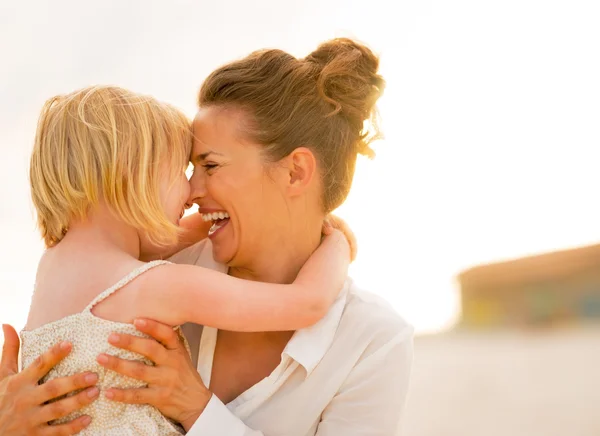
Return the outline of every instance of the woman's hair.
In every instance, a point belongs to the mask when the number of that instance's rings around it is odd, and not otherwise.
[[[349,39],[341,38],[325,42],[305,58],[299,59],[283,51],[274,49],[257,51],[242,59],[225,65],[213,72],[205,81],[200,89],[198,103],[200,107],[227,106],[240,108],[250,117],[245,134],[254,141],[263,145],[268,159],[277,162],[299,147],[306,146],[314,152],[318,162],[323,186],[322,204],[325,212],[330,212],[344,202],[350,190],[358,154],[375,156],[369,144],[380,136],[375,105],[385,86],[385,81],[378,73],[379,59],[368,47]]]
[[[91,208],[103,201],[122,221],[147,232],[148,239],[157,244],[169,244],[177,238],[178,229],[166,216],[160,197],[159,178],[180,175],[188,163],[192,137],[190,123],[183,113],[173,107],[146,96],[113,86],[94,86],[49,99],[44,105],[39,120],[30,165],[30,180],[32,199],[37,212],[38,225],[47,248],[57,244],[67,231],[70,222],[75,219],[85,219]]]

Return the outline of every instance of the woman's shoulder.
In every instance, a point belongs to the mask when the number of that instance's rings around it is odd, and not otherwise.
[[[340,321],[340,328],[352,331],[357,339],[362,339],[365,343],[396,341],[403,341],[412,342],[414,327],[409,323],[392,307],[390,303],[381,297],[358,286],[351,279],[347,292],[345,308]]]

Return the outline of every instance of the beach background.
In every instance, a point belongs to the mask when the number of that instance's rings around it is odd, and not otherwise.
[[[389,83],[380,107],[386,139],[375,145],[377,156],[373,161],[360,158],[351,197],[337,212],[351,224],[359,239],[359,256],[350,274],[365,288],[382,296],[416,327],[414,371],[405,424],[407,436],[534,435],[598,436],[600,428],[595,406],[600,398],[600,329],[590,326],[534,330],[509,328],[480,331],[453,329],[462,316],[457,274],[475,265],[600,242],[600,203],[596,200],[599,183],[600,117],[600,4],[592,0],[507,0],[503,2],[424,0],[384,1],[332,0],[285,2],[271,0],[216,2],[173,0],[80,2],[59,0],[53,2],[0,0],[0,224],[4,230],[0,253],[0,321],[23,328],[35,279],[36,265],[43,248],[35,228],[27,177],[28,162],[39,109],[48,97],[92,84],[116,84],[172,102],[193,117],[196,93],[204,77],[221,64],[263,47],[281,48],[303,57],[325,39],[342,35],[361,39],[381,55],[381,71]]]

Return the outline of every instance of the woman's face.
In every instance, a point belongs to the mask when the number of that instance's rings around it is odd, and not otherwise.
[[[194,140],[191,158],[195,170],[190,180],[191,188],[190,202],[196,203],[204,219],[214,222],[208,235],[213,244],[213,255],[215,260],[233,267],[251,264],[256,253],[269,252],[285,234],[289,219],[289,211],[285,191],[285,171],[278,168],[276,164],[266,164],[261,153],[262,147],[258,144],[249,141],[243,136],[244,114],[239,110],[212,107],[200,109],[193,123]]]

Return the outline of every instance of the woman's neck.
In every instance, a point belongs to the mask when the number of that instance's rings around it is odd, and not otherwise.
[[[306,224],[296,231],[291,231],[285,235],[284,240],[273,240],[258,249],[250,266],[230,266],[229,275],[242,279],[272,283],[292,283],[305,263],[320,244],[321,240],[322,220],[315,220],[313,224]]]

